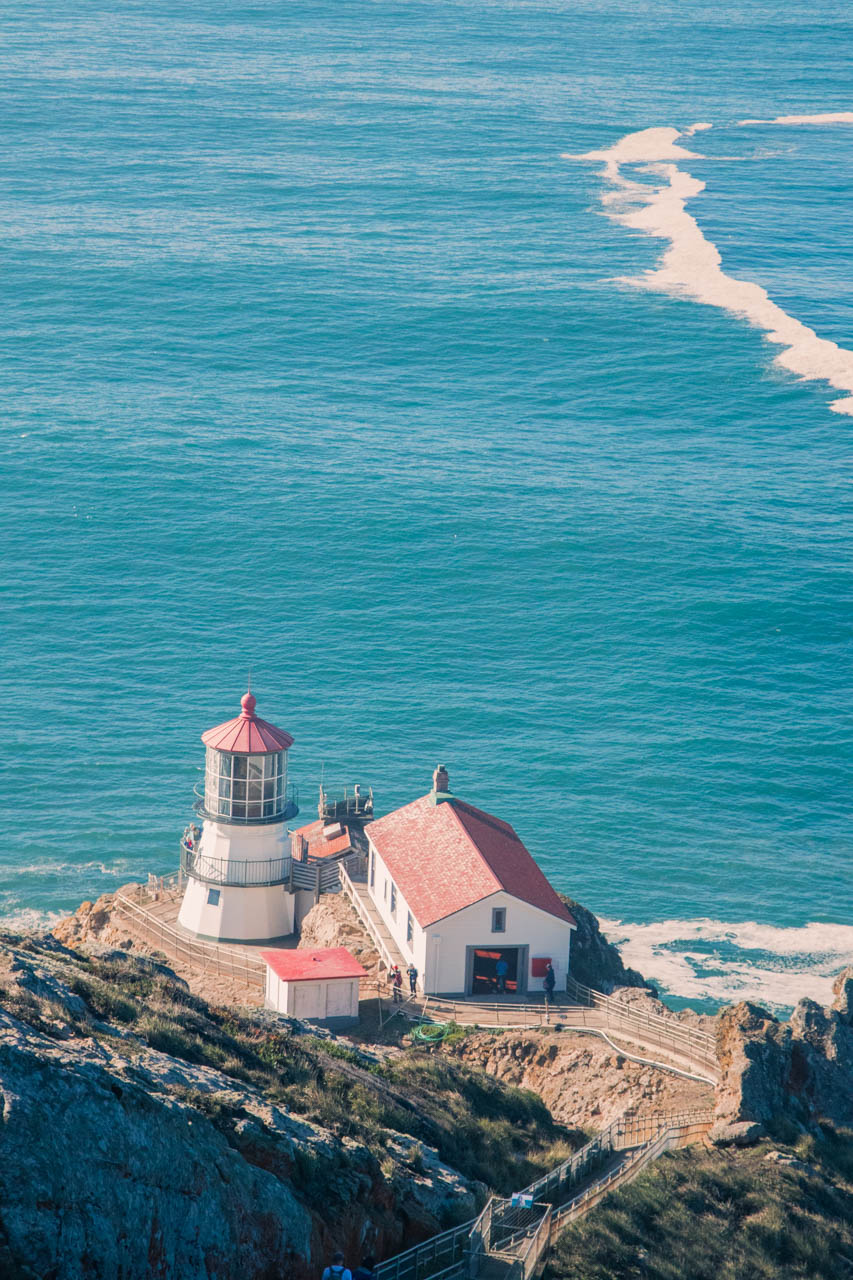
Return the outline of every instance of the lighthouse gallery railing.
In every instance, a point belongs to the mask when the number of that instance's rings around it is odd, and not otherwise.
[[[276,859],[256,860],[239,860],[210,857],[204,854],[203,849],[192,849],[182,840],[180,854],[181,869],[184,874],[204,882],[216,885],[238,887],[261,887],[290,883],[292,858],[288,855]]]

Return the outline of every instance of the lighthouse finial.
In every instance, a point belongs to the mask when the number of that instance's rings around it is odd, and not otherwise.
[[[241,700],[242,713],[244,718],[252,718],[256,704],[256,700],[249,687],[247,691],[243,696]]]

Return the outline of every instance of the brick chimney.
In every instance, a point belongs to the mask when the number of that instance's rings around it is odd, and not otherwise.
[[[433,792],[437,794],[449,794],[449,776],[445,765],[438,765],[433,774]]]

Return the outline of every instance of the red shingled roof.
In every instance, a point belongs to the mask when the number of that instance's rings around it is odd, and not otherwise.
[[[568,923],[575,924],[573,917],[510,825],[454,797],[435,805],[431,793],[366,826],[369,836],[419,925],[424,928],[501,890]]]
[[[295,836],[301,836],[306,840],[308,847],[308,856],[312,858],[333,858],[349,851],[352,847],[349,829],[344,825],[327,820],[318,819],[291,833]],[[324,834],[326,828],[333,828],[338,825],[342,825],[342,834],[329,838]]]
[[[278,977],[288,982],[333,979],[360,978],[366,975],[366,970],[345,947],[318,949],[297,949],[293,950],[277,949],[261,952],[261,956]]]
[[[294,740],[291,735],[254,715],[256,700],[252,692],[247,692],[241,699],[242,710],[240,715],[205,732],[201,739],[204,744],[217,750],[242,754],[260,754],[276,752],[289,749]]]

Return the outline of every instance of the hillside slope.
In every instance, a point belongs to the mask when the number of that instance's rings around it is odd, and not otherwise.
[[[543,1170],[570,1148],[573,1135],[554,1123],[541,1100],[452,1061],[434,1064],[409,1051],[390,1060],[301,1034],[262,1014],[210,1008],[156,960],[113,950],[85,957],[46,937],[21,938],[0,935],[0,1276],[21,1280],[48,1275],[57,1280],[120,1274],[124,1280],[178,1276],[183,1280],[260,1280],[313,1278],[322,1259],[339,1246],[355,1256],[366,1246],[385,1256],[473,1214],[491,1189],[507,1190]]]
[[[610,1280],[634,1277],[654,1280],[840,1280],[853,1275],[853,1133],[824,1126],[818,1133],[794,1139],[794,1145],[769,1140],[747,1150],[690,1148],[662,1157],[626,1189],[607,1198],[597,1211],[562,1234],[546,1268],[545,1280]]]

